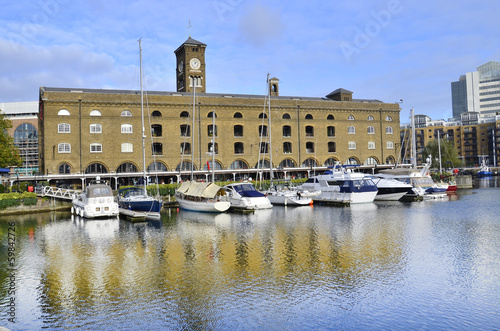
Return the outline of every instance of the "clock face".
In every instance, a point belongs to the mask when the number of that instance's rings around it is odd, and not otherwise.
[[[190,67],[193,69],[199,69],[200,67],[200,60],[199,60],[196,58],[192,58],[190,61]]]
[[[183,71],[184,64],[183,61],[180,61],[178,65],[178,71],[182,73]]]

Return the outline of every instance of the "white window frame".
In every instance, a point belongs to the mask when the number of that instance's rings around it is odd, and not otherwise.
[[[58,153],[71,153],[71,144],[67,143],[59,143],[58,146]]]
[[[133,128],[131,124],[122,124],[121,127],[121,133],[133,133]]]
[[[386,149],[394,149],[394,142],[391,141],[387,141],[386,144]]]
[[[121,117],[132,117],[132,114],[130,110],[123,110],[121,113]]]
[[[392,117],[390,116],[388,116],[384,119],[387,121],[393,121]]]
[[[91,111],[89,115],[90,116],[102,116],[102,114],[99,110],[95,109]]]
[[[102,153],[102,144],[98,143],[94,143],[90,144],[90,153]]]
[[[95,123],[97,124],[91,124],[90,127],[90,133],[102,133],[102,126],[103,125]]]
[[[375,142],[369,141],[368,144],[368,149],[372,150],[376,149],[376,147]]]
[[[66,109],[62,109],[58,111],[58,115],[61,116],[70,116],[70,112]]]
[[[367,129],[367,134],[375,134],[375,128],[373,126],[369,126]]]
[[[374,121],[374,117],[371,115],[370,114],[367,118],[368,121]]]
[[[350,120],[354,121],[355,119],[356,118],[352,115],[349,115],[348,118],[348,120]]]
[[[133,153],[133,144],[131,143],[122,143],[121,146],[121,152],[124,153]]]
[[[386,134],[393,134],[393,128],[389,126],[387,127],[386,128]]]
[[[58,133],[71,133],[71,125],[68,123],[59,123],[58,126]]]
[[[349,141],[348,144],[348,149],[351,150],[355,150],[356,148],[356,142],[352,141]]]
[[[349,126],[348,129],[348,134],[355,134],[356,132],[355,127],[353,126]]]

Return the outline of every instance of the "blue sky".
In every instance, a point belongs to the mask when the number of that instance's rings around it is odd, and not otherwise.
[[[234,0],[136,1],[94,0],[80,1],[60,0],[2,1],[0,16],[0,102],[37,101],[40,86],[87,88],[139,89],[139,71],[138,38],[142,39],[145,88],[149,90],[175,91],[175,49],[190,36],[206,44],[207,92],[219,93],[264,94],[267,72],[280,80],[280,95],[322,97],[340,87],[353,91],[353,98],[376,99],[391,103],[402,100],[401,123],[408,122],[409,109],[414,106],[416,114],[425,114],[434,119],[447,119],[452,116],[450,83],[488,61],[500,61],[500,1],[433,0],[333,1],[272,1]]]

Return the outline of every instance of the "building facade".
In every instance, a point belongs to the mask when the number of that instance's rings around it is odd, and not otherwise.
[[[500,62],[491,61],[478,67],[477,71],[468,73],[464,75],[460,76],[459,80],[451,83],[452,103],[453,115],[454,119],[460,119],[460,115],[466,112],[478,112],[482,116],[493,116],[500,112]]]
[[[175,179],[179,173],[187,174],[191,169],[207,172],[210,168],[233,175],[240,170],[268,167],[271,161],[274,168],[292,172],[319,166],[333,165],[335,161],[354,164],[393,164],[396,159],[396,147],[399,142],[400,109],[398,103],[385,103],[378,100],[353,99],[350,90],[338,89],[324,97],[293,97],[280,95],[278,78],[269,79],[270,104],[264,95],[244,95],[225,93],[206,93],[205,44],[190,38],[175,51],[176,59],[177,92],[147,92],[144,104],[146,169],[150,173],[158,173],[165,181]],[[142,154],[141,91],[57,88],[41,87],[39,123],[41,171],[45,174],[80,174],[113,173],[117,178],[143,171]]]
[[[500,162],[500,115],[490,116],[482,116],[477,112],[467,112],[460,115],[460,120],[443,121],[445,120],[431,120],[427,115],[415,115],[415,137],[417,158],[417,164],[422,165],[425,161],[423,159],[422,154],[425,147],[430,141],[437,140],[439,135],[440,139],[445,139],[452,143],[457,150],[459,156],[462,160],[464,166],[476,166],[480,165],[483,158],[488,165],[497,167]],[[405,162],[409,163],[410,157],[411,129],[410,125],[401,125],[401,159]]]
[[[22,102],[0,103],[0,109],[4,114],[6,118],[12,122],[12,127],[7,133],[13,137],[15,146],[19,149],[19,153],[23,163],[22,166],[12,169],[13,175],[17,175],[22,176],[35,174],[39,172],[39,165],[38,126],[38,114],[39,104],[36,100],[31,102]]]

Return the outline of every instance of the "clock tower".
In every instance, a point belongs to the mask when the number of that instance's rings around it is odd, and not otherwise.
[[[192,92],[196,87],[196,93],[206,93],[205,58],[205,54],[206,44],[193,39],[190,36],[184,43],[175,50],[176,60],[177,65],[176,70],[177,92]]]

